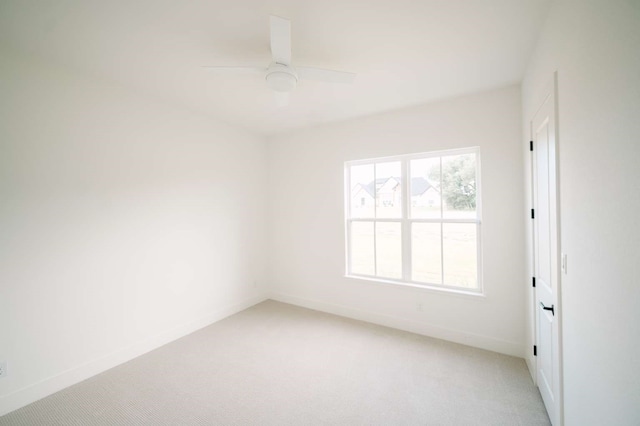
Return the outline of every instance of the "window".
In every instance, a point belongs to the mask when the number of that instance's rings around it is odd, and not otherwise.
[[[350,162],[345,163],[347,270],[347,276],[389,281],[396,283],[481,293],[480,230],[480,164],[478,147],[466,149],[425,153]]]

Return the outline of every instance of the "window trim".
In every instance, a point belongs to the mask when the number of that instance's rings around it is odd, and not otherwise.
[[[345,277],[349,278],[436,291],[462,295],[485,296],[482,274],[482,220],[481,165],[480,146],[390,156],[346,161],[344,165],[344,203],[345,249]],[[427,158],[438,158],[444,156],[470,154],[475,154],[476,160],[476,217],[468,219],[455,219],[439,218],[410,218],[411,189],[409,184],[410,164],[411,160]],[[413,223],[474,223],[476,227],[476,266],[477,288],[467,288],[442,284],[426,283],[411,280],[411,228]],[[395,279],[371,275],[351,273],[351,258],[350,254],[351,244],[350,232],[352,222],[370,222],[374,224],[379,221],[401,223],[401,239],[402,279]],[[354,166],[389,162],[400,161],[401,165],[402,203],[401,208],[402,218],[376,218],[376,198],[374,193],[374,216],[370,218],[351,218],[351,189],[350,168]],[[444,263],[443,239],[441,233],[441,262]],[[375,238],[374,239],[374,267],[376,263]],[[374,165],[374,182],[376,178]]]

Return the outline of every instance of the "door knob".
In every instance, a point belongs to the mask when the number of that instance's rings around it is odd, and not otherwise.
[[[547,307],[542,303],[544,302],[540,302],[540,306],[545,310],[551,311],[552,315],[555,316],[554,307],[554,305],[550,306],[552,307]]]

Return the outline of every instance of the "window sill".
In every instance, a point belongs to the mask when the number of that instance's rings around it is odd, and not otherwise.
[[[477,299],[483,299],[487,296],[480,290],[476,291],[436,286],[425,284],[421,284],[374,277],[347,274],[343,276],[349,279],[353,279],[375,283],[391,285],[400,287],[417,289],[440,294],[450,294],[450,295],[467,297]]]

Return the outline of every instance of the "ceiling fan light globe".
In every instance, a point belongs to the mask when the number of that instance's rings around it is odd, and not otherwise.
[[[289,92],[295,89],[297,82],[297,78],[293,74],[286,72],[275,71],[267,74],[266,79],[267,85],[273,90],[279,92]]]

